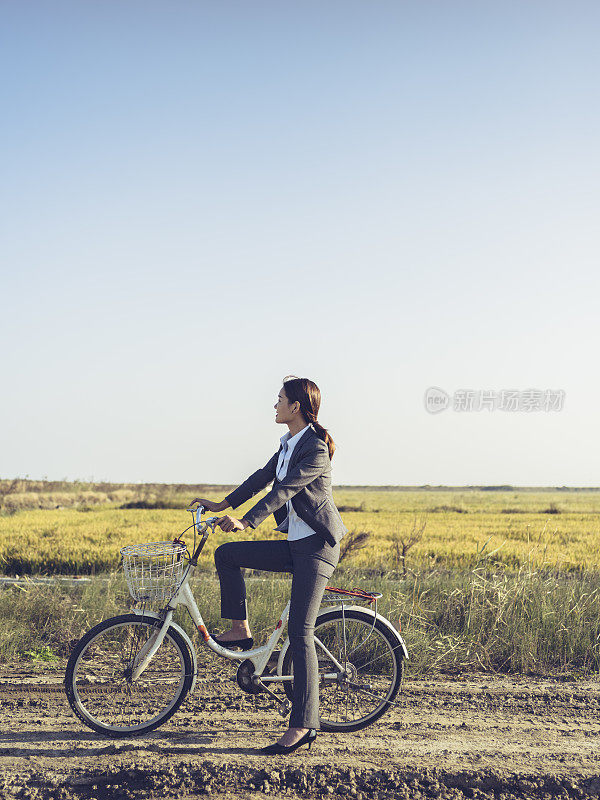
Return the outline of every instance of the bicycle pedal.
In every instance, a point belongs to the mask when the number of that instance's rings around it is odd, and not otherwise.
[[[291,711],[291,703],[288,699],[280,701],[278,708],[278,712],[282,717],[286,717]]]

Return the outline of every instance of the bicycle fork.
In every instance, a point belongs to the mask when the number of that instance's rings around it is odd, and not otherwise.
[[[155,630],[136,655],[132,667],[131,681],[136,681],[148,666],[151,660],[160,647],[168,631],[173,614],[173,610],[169,610],[166,615],[162,624],[158,630]]]

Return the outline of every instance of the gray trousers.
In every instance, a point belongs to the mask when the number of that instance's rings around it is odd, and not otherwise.
[[[298,540],[252,541],[229,542],[220,546],[215,550],[215,562],[220,581],[221,601],[221,616],[226,619],[243,620],[247,618],[245,583],[241,571],[242,567],[268,571],[293,573],[288,628],[294,673],[292,709],[289,723],[290,727],[320,729],[319,712],[318,662],[314,640],[314,626],[325,588],[334,571],[339,559],[339,544],[332,546],[315,534]]]

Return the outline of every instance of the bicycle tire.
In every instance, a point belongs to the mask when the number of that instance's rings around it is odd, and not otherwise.
[[[69,705],[77,717],[90,728],[109,737],[130,737],[148,733],[163,724],[177,711],[190,689],[193,681],[193,660],[188,645],[178,631],[170,626],[160,647],[147,669],[136,684],[128,683],[125,674],[127,667],[123,667],[123,651],[117,650],[118,638],[115,643],[114,652],[109,656],[101,654],[116,664],[120,657],[121,662],[113,671],[116,691],[121,690],[122,706],[127,696],[132,696],[134,686],[141,688],[148,684],[155,688],[159,681],[152,682],[148,676],[151,665],[171,648],[179,660],[180,679],[165,707],[147,721],[132,725],[114,725],[97,718],[98,711],[93,711],[94,696],[102,701],[102,694],[109,694],[105,687],[110,679],[99,679],[100,687],[83,692],[84,686],[95,685],[88,676],[79,674],[84,665],[81,659],[94,642],[113,629],[116,637],[116,631],[143,626],[150,633],[163,623],[154,617],[131,613],[106,619],[88,631],[75,646],[69,657],[65,674],[64,685]],[[174,680],[178,676],[174,667]],[[152,695],[152,687],[147,694]]]
[[[368,713],[359,718],[345,721],[328,718],[325,708],[326,693],[333,684],[319,679],[320,721],[320,730],[334,732],[349,732],[362,729],[375,722],[389,709],[400,689],[404,670],[404,653],[397,639],[385,624],[376,618],[373,626],[373,615],[367,612],[354,609],[344,611],[343,615],[341,610],[325,611],[318,616],[315,625],[315,636],[322,641],[327,627],[334,623],[352,620],[360,622],[376,631],[381,643],[388,647],[390,664],[392,671],[390,685],[380,703]],[[291,650],[288,645],[282,666],[282,675],[293,675],[293,660]],[[319,675],[336,669],[332,666],[328,667],[319,656],[320,649],[317,644],[317,656],[320,660],[319,667]],[[293,681],[283,681],[284,691],[289,699],[293,700]],[[333,652],[330,641],[323,643]],[[341,661],[338,653],[333,653]],[[346,683],[346,689],[351,688]]]

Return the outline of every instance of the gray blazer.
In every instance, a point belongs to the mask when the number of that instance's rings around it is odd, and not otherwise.
[[[327,445],[310,425],[297,442],[290,458],[286,475],[281,482],[277,480],[276,471],[281,445],[265,466],[255,472],[225,498],[233,509],[241,505],[272,481],[272,489],[243,516],[254,529],[273,512],[278,526],[274,529],[283,533],[288,531],[288,519],[286,501],[290,500],[295,511],[301,519],[319,535],[333,546],[348,532],[333,500],[331,489],[331,464]]]

